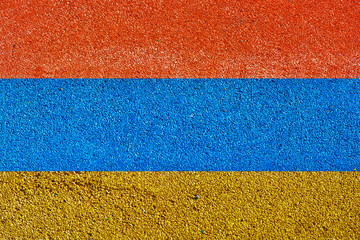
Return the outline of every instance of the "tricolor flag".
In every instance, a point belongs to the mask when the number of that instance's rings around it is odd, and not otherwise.
[[[360,143],[360,4],[355,1],[270,0],[184,1],[106,1],[39,1],[7,0],[0,5],[0,239],[309,239],[360,239],[360,233]]]

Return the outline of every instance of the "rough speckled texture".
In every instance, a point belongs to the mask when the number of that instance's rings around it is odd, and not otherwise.
[[[7,0],[0,2],[0,78],[55,77],[92,77],[160,78],[237,77],[277,77],[301,78],[305,77],[348,78],[360,77],[360,20],[360,2],[356,0],[324,0],[320,1],[310,0],[230,0],[226,1],[220,0],[182,0],[102,1],[73,0],[61,1],[43,1]]]
[[[350,171],[360,167],[360,80],[356,79],[78,79],[0,79],[0,171]]]
[[[0,2],[0,78],[41,78],[45,77],[64,78],[95,78],[99,77],[132,78],[191,78],[208,77],[237,78],[246,77],[301,78],[305,77],[352,78],[360,77],[360,32],[360,2],[355,0],[303,1],[288,0],[200,1],[88,1],[54,1],[9,0]],[[263,236],[267,239],[312,239],[359,239],[360,205],[359,173],[355,172],[339,173],[254,173],[188,173],[184,172],[136,173],[2,172],[0,176],[0,239],[133,239],[254,239]]]
[[[1,172],[0,177],[0,239],[173,239],[350,239],[360,239],[360,174],[356,172],[320,172],[314,173],[306,172],[185,172],[11,172]]]

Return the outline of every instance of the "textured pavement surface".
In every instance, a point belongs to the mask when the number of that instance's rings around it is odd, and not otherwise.
[[[26,92],[42,92],[44,98],[58,97],[63,102],[56,102],[44,109],[54,111],[54,121],[69,113],[71,106],[58,94],[67,94],[68,88],[60,86],[54,93],[43,89],[25,88],[26,84],[14,87],[17,78],[157,78],[177,78],[181,79],[210,78],[326,78],[336,82],[340,79],[360,78],[360,2],[353,0],[334,1],[295,0],[169,1],[21,1],[9,0],[0,2],[0,82],[12,85],[10,89],[1,88],[1,133],[0,146],[16,148],[0,157],[1,167],[15,170],[28,165],[26,159],[40,155],[36,151],[21,160],[21,156],[39,141],[39,132],[29,132],[22,136],[21,129],[4,125],[11,120],[9,113],[19,110],[15,115],[21,123],[43,119],[34,104],[41,106],[41,99],[30,95],[26,97]],[[359,174],[355,168],[350,172],[164,172],[39,172],[0,172],[0,239],[306,239],[360,239]],[[343,95],[336,95],[343,106],[330,104],[321,108],[326,119],[326,126],[314,125],[320,135],[333,131],[327,126],[340,126],[348,118],[356,121],[355,115],[344,114],[343,110],[359,101],[354,95],[348,106]],[[355,161],[353,153],[348,151],[357,147],[353,141],[359,134],[352,123],[348,128],[353,139],[340,136],[339,148],[336,148],[336,135],[328,135],[322,147],[334,146],[333,152],[341,152],[342,164],[334,166],[344,170]],[[76,153],[87,157],[102,150],[95,143],[88,140],[93,146]],[[20,142],[28,141],[30,148],[17,148],[16,141],[9,145],[6,139],[10,136],[16,136]],[[8,102],[6,93],[23,89],[23,94],[16,102]],[[213,107],[230,99],[221,95],[225,89],[211,92],[220,99]],[[60,136],[55,128],[51,136],[43,136],[56,142]],[[12,156],[13,163],[4,164],[4,156]],[[342,115],[338,125],[330,119]],[[329,95],[323,93],[317,100],[322,101]],[[329,89],[335,93],[341,93],[342,89]],[[273,93],[272,98],[281,97],[281,93]],[[346,126],[337,129],[346,132]],[[293,145],[301,146],[296,139]],[[61,126],[62,122],[57,122],[54,126]],[[9,127],[15,131],[9,135]],[[69,107],[64,113],[62,107]],[[311,119],[317,123],[323,121]]]

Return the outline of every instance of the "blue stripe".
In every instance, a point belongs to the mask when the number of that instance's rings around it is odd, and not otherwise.
[[[360,167],[360,79],[355,79],[0,79],[0,171],[7,171],[350,171]]]

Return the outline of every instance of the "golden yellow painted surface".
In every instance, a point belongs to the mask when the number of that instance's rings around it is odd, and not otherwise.
[[[360,239],[360,176],[358,172],[0,172],[0,239]]]

